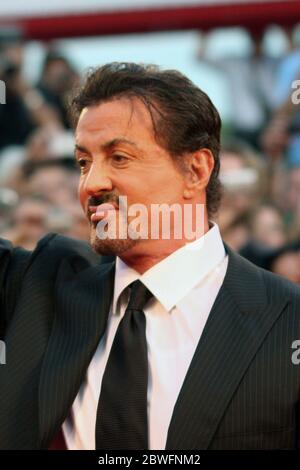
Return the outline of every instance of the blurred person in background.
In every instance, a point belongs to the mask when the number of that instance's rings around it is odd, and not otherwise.
[[[286,210],[290,213],[291,217],[293,214],[296,215],[300,213],[300,165],[296,166],[290,168],[288,172],[286,193],[285,206]]]
[[[266,156],[275,164],[283,163],[290,167],[295,167],[300,166],[300,118],[299,105],[292,102],[291,95],[293,91],[291,81],[290,86],[290,94],[286,102],[274,112],[262,135],[261,142],[262,148]]]
[[[264,152],[269,159],[276,163],[283,161],[290,167],[300,166],[300,123],[299,100],[300,58],[299,33],[299,28],[295,27],[291,35],[292,39],[292,46],[288,52],[282,59],[279,64],[273,89],[273,107],[272,114],[261,138],[261,144]]]
[[[1,29],[0,31],[0,79],[5,82],[6,90],[6,105],[0,105],[0,126],[1,130],[0,137],[0,150],[8,145],[15,144],[24,144],[26,139],[35,127],[34,121],[25,103],[23,95],[23,86],[20,74],[22,62],[22,44],[19,38],[9,38],[9,42],[6,38],[1,37]],[[11,48],[15,53],[10,54]]]
[[[69,131],[45,127],[40,127],[31,133],[28,139],[26,145],[21,148],[10,148],[3,152],[0,161],[0,184],[9,186],[19,191],[31,169],[44,166],[62,166],[67,169],[73,167],[74,169],[73,156],[74,135]]]
[[[300,239],[300,165],[289,168],[287,172],[287,176],[286,180],[287,184],[285,193],[283,196],[283,206],[285,211],[284,214],[285,221],[288,228],[291,240],[295,240]]]
[[[67,214],[71,217],[71,221],[68,227],[63,232],[65,235],[76,239],[85,241],[89,241],[90,237],[90,230],[88,222],[82,210],[81,206],[73,201],[71,205],[66,205],[65,210]],[[52,227],[50,231],[56,231],[58,230]]]
[[[66,205],[76,202],[77,192],[77,186],[79,177],[77,168],[68,168],[64,163],[59,160],[46,160],[39,164],[27,167],[26,172],[27,176],[26,183],[26,194],[33,194],[47,201],[52,204],[64,207]]]
[[[47,201],[45,197],[28,196],[21,199],[20,203],[6,216],[5,225],[2,230],[2,236],[10,241],[16,246],[21,246],[28,250],[33,250],[42,237],[49,232],[60,233],[78,240],[89,241],[89,227],[86,219],[80,207],[76,202],[67,206],[55,205]]]
[[[232,110],[230,122],[232,136],[246,142],[252,147],[259,150],[259,138],[273,108],[273,85],[275,81],[275,76],[278,65],[280,61],[280,57],[273,57],[267,54],[264,48],[264,36],[268,31],[258,26],[256,26],[251,29],[244,30],[248,38],[249,48],[249,52],[243,55],[239,55],[229,52],[225,55],[217,58],[211,58],[207,53],[211,33],[207,33],[199,48],[198,55],[198,59],[220,70],[224,74],[227,79],[230,92],[231,106]]]
[[[261,245],[264,248],[281,248],[287,241],[287,235],[282,213],[280,211],[276,206],[267,203],[263,203],[252,212],[250,228],[251,232],[251,241]]]
[[[252,210],[249,220],[249,237],[246,243],[240,247],[239,253],[250,261],[263,268],[269,269],[269,257],[274,254],[274,250],[281,249],[288,240],[288,235],[282,214],[278,207],[277,207],[271,203],[264,202]]]
[[[19,207],[11,207],[10,211],[3,212],[2,223],[2,234],[16,244],[27,248],[35,246],[39,239],[49,231],[56,232],[84,240],[89,240],[88,224],[78,202],[77,191],[79,176],[79,171],[74,161],[73,154],[74,137],[70,138],[69,133],[63,133],[47,129],[38,129],[32,135],[24,149],[22,158],[10,164],[10,153],[0,164],[0,170],[5,169],[0,186],[5,191],[14,191],[20,201],[19,204],[23,212],[23,201],[31,200],[31,204],[25,203],[26,215],[26,224],[20,221]],[[43,223],[38,224],[41,230],[37,230],[37,223],[35,215],[37,208],[42,208],[47,211]],[[24,227],[28,229],[28,240],[24,234]],[[32,223],[32,230],[29,229]],[[32,217],[29,213],[33,212]]]
[[[78,239],[85,240],[89,240],[89,229],[87,221],[82,212],[77,196],[79,176],[78,168],[74,164],[74,159],[65,158],[65,159],[46,160],[30,164],[25,167],[26,181],[24,185],[24,191],[25,195],[32,195],[48,203],[50,208],[47,220],[47,231],[57,232]]]
[[[26,198],[22,198],[21,201],[14,211],[10,215],[10,227],[3,233],[3,237],[9,239],[16,246],[21,246],[26,249],[33,250],[39,240],[48,230],[46,220],[51,206],[44,201],[33,197],[28,197]]]
[[[244,142],[233,139],[223,142],[220,157],[221,164],[220,171],[220,178],[223,188],[223,195],[220,208],[218,215],[218,221],[223,238],[230,246],[237,250],[246,244],[251,237],[251,230],[250,226],[252,209],[260,204],[264,198],[267,192],[267,181],[266,168],[263,159]]]
[[[288,279],[293,282],[300,285],[300,237],[298,240],[288,243],[276,250],[266,256],[266,269],[268,269],[274,273]]]
[[[0,32],[0,79],[4,81],[6,88],[6,105],[0,105],[0,151],[7,146],[24,144],[34,129],[40,126],[47,126],[57,128],[61,127],[60,117],[57,112],[48,105],[40,92],[25,81],[22,75],[23,47],[23,43],[20,37],[1,37],[1,29]]]
[[[70,122],[68,114],[68,104],[70,92],[79,84],[79,75],[75,70],[67,58],[62,55],[58,52],[53,51],[49,51],[45,57],[40,79],[37,85],[37,88],[43,97],[46,103],[58,113],[60,120],[65,128],[70,128]]]

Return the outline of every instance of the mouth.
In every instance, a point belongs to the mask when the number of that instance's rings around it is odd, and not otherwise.
[[[101,204],[97,206],[89,206],[88,209],[88,216],[90,220],[94,225],[101,220],[106,217],[111,213],[118,210],[118,208],[116,204],[112,202],[107,204],[107,202]]]

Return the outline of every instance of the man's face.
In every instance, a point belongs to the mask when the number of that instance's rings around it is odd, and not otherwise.
[[[103,203],[110,202],[115,205],[116,211],[105,212],[105,218],[117,217],[118,230],[122,224],[131,222],[127,213],[122,215],[118,201],[118,196],[126,196],[128,209],[132,204],[143,204],[150,211],[150,204],[164,204],[183,203],[183,194],[185,183],[184,175],[172,159],[168,152],[156,142],[151,117],[145,105],[137,98],[131,100],[122,98],[85,108],[80,115],[76,131],[76,158],[81,168],[81,174],[79,186],[79,196],[81,204],[90,222],[92,247],[99,253],[118,255],[129,250],[136,254],[143,253],[147,246],[149,250],[149,240],[135,239],[131,237],[101,240],[97,235],[96,227],[102,216],[97,217],[93,212]]]

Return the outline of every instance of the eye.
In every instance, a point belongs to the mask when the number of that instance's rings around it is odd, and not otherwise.
[[[112,154],[112,158],[113,162],[120,165],[121,164],[125,164],[128,160],[128,158],[126,156],[118,154],[114,154],[113,156]]]
[[[81,170],[82,172],[87,166],[87,159],[83,158],[81,158],[77,160],[77,164]]]

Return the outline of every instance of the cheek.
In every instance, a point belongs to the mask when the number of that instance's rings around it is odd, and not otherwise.
[[[80,178],[78,186],[78,195],[80,203],[83,209],[84,209],[86,200],[87,199],[87,195],[84,189],[84,182],[82,178]]]

